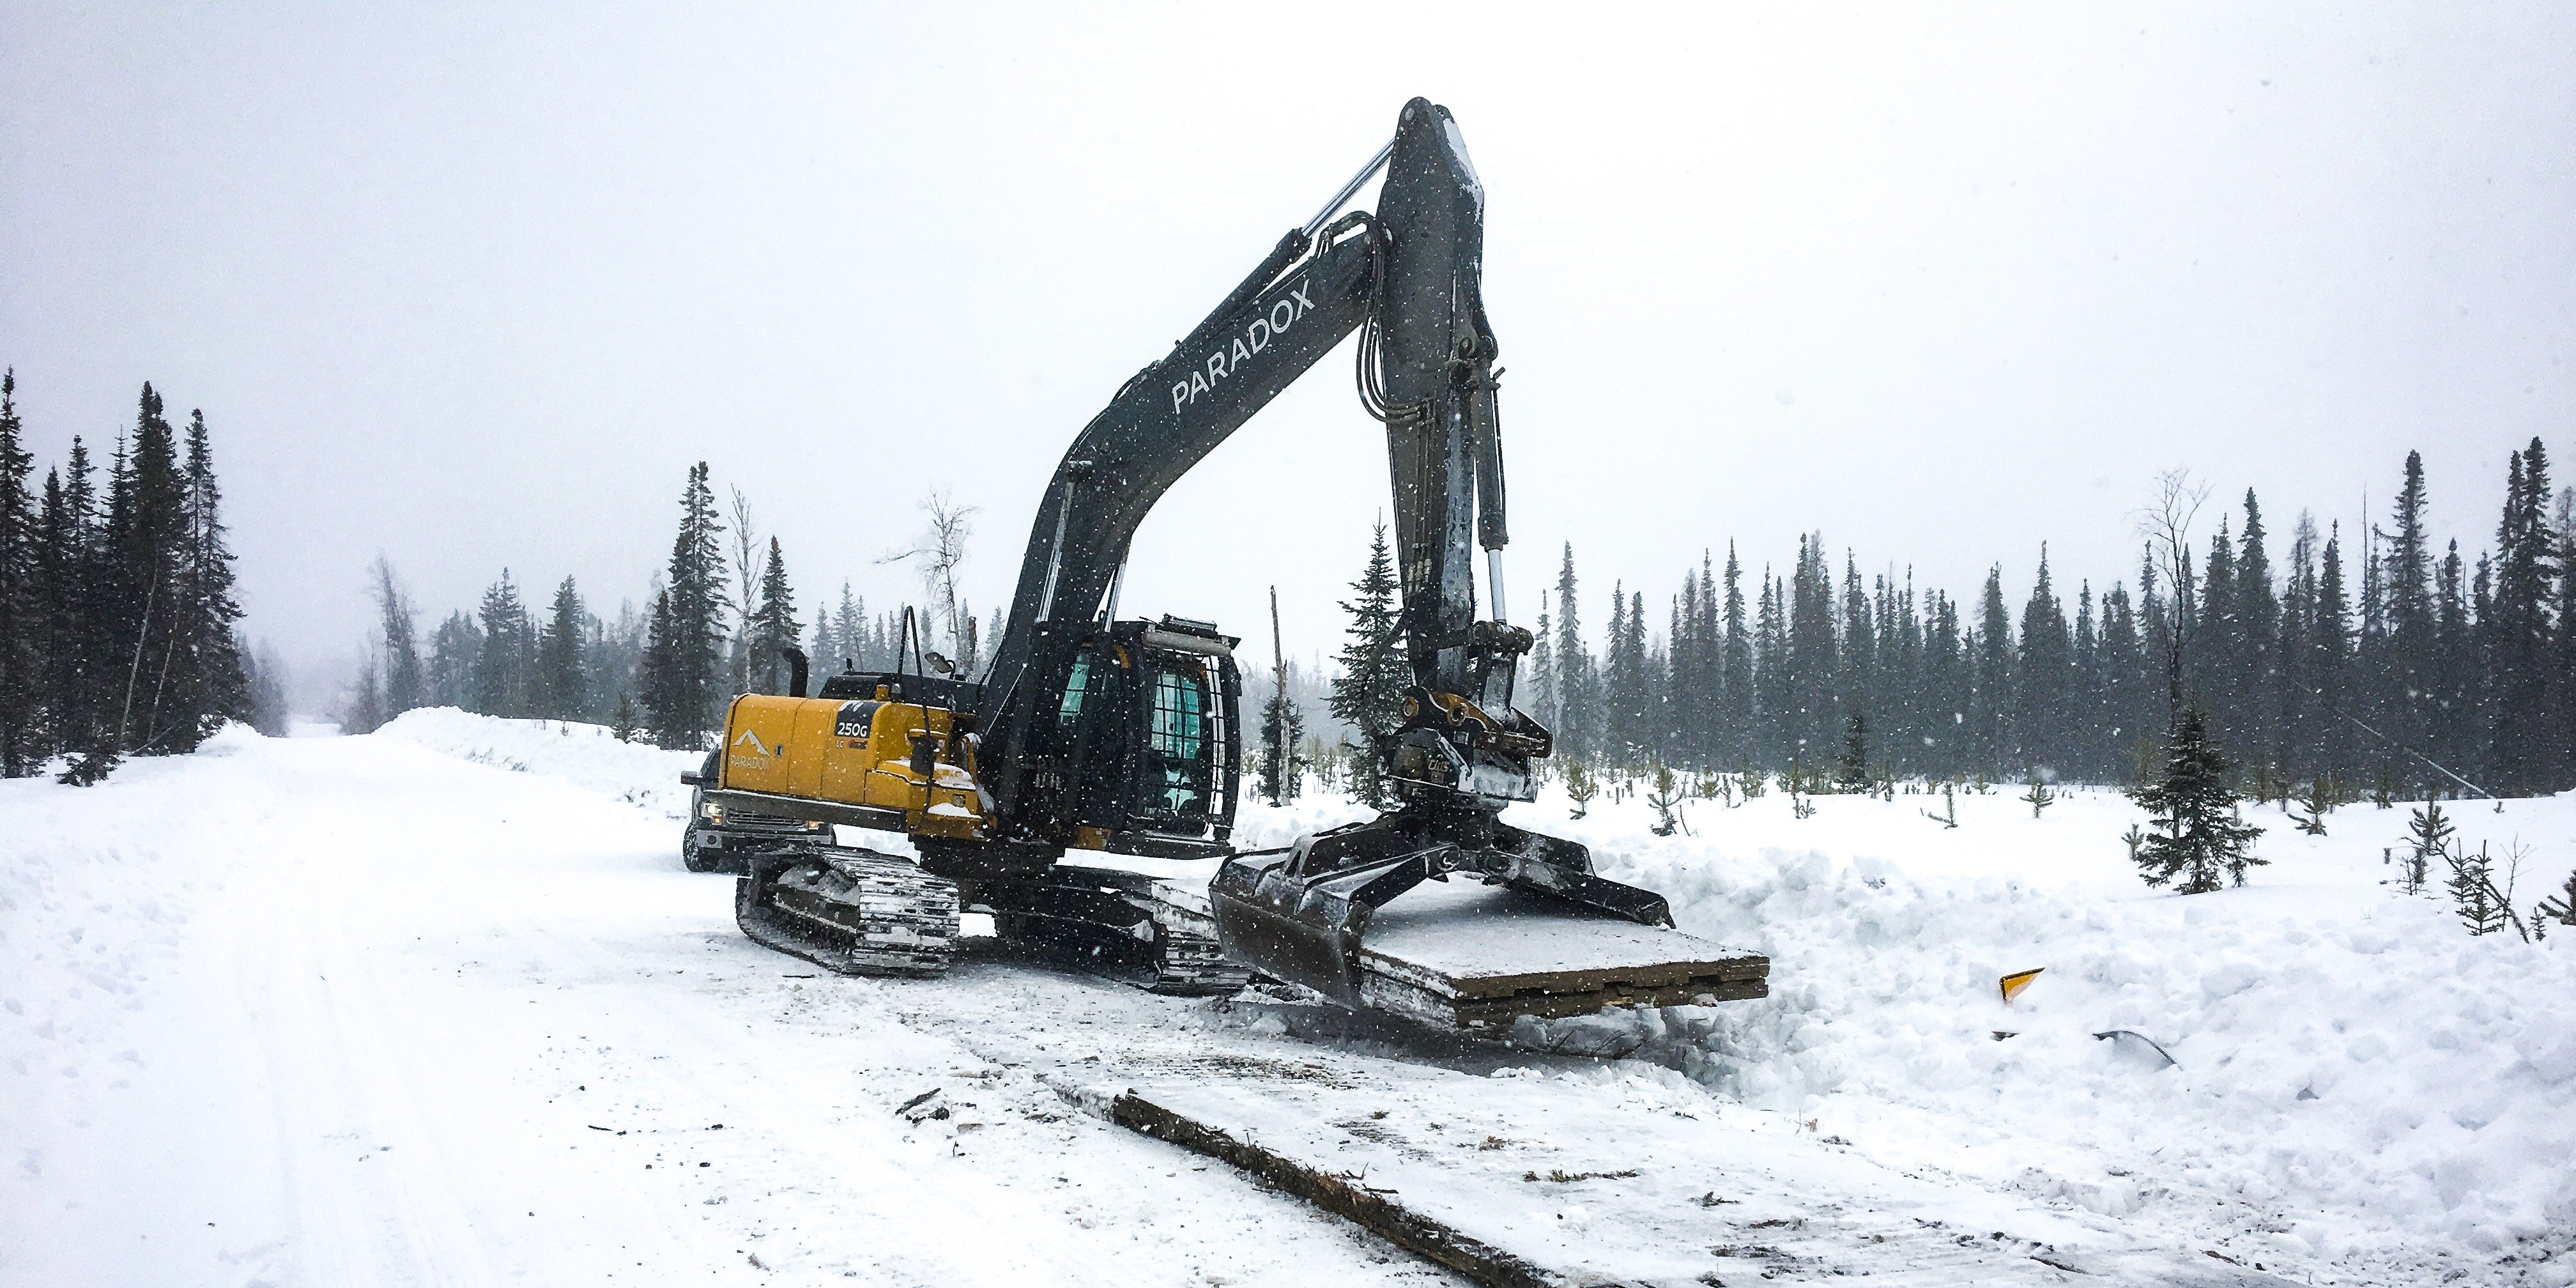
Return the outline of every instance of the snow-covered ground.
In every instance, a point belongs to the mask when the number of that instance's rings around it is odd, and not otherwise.
[[[1937,798],[1821,798],[1803,821],[1776,792],[1732,810],[1708,801],[1689,810],[1693,837],[1653,838],[1636,800],[1555,827],[1593,845],[1610,875],[1667,892],[1682,928],[1771,954],[1774,995],[1762,1003],[1716,1008],[1662,1033],[1645,1049],[1728,1095],[1809,1118],[1896,1166],[1933,1165],[1987,1182],[2200,1234],[2253,1261],[2405,1279],[2431,1264],[2469,1266],[2548,1249],[2559,1259],[2541,1282],[2576,1282],[2576,931],[2535,947],[2510,934],[2470,938],[2442,898],[2399,896],[2381,851],[2400,842],[2408,813],[2359,805],[2330,814],[2325,838],[2302,836],[2276,809],[2252,811],[2266,829],[2245,888],[2186,898],[2146,889],[2119,838],[2139,813],[2113,791],[2072,791],[2036,819],[2015,792],[1959,798],[1955,831],[1922,816]],[[2519,901],[2526,908],[2576,869],[2576,797],[2451,807],[2464,842],[2529,846]],[[2047,971],[2010,1005],[1999,999],[1998,977],[2038,966]],[[2177,1062],[2167,1069],[2134,1044],[2092,1036],[2113,1029],[2147,1035]]]
[[[1073,1113],[1037,1075],[1163,1050],[1166,1074],[1203,1042],[1237,1063],[1267,1051],[1420,1101],[1462,1081],[1406,1081],[1382,1042],[1318,1043],[1269,1024],[1006,962],[974,961],[937,984],[813,978],[732,932],[727,881],[678,869],[679,772],[696,758],[617,743],[595,729],[423,711],[368,737],[271,740],[233,729],[192,758],[133,762],[98,789],[0,782],[0,1282],[14,1284],[755,1281],[1175,1283],[1448,1282],[1448,1276],[1205,1161]],[[1629,1053],[1610,1063],[1500,1051],[1477,1058],[1513,1087],[1706,1108],[1763,1159],[1796,1141],[1832,1166],[1764,1168],[1776,1202],[1846,1210],[1874,1176],[1956,1196],[1954,1225],[1997,1211],[2055,1214],[2067,1230],[2122,1231],[2305,1283],[2576,1282],[2576,931],[2540,945],[2465,935],[2443,904],[2384,886],[2406,813],[2348,806],[2306,838],[2271,809],[2248,888],[2182,899],[2142,887],[2118,838],[2136,815],[2116,794],[2072,791],[2040,818],[2005,790],[1959,797],[1955,830],[1922,817],[1939,798],[1822,798],[1803,820],[1777,792],[1734,808],[1692,800],[1686,836],[1652,837],[1643,800],[1597,801],[1582,822],[1548,799],[1511,820],[1590,843],[1606,873],[1668,893],[1684,930],[1772,955],[1771,998],[1524,1030],[1527,1043]],[[2528,845],[2525,905],[2576,867],[2576,797],[2454,807],[2465,839]],[[1256,845],[1357,815],[1348,800],[1316,796],[1283,811],[1247,806],[1240,839]],[[914,1125],[892,1110],[936,1086],[954,1116]],[[2149,1036],[2179,1063],[2160,1069],[2139,1044],[2090,1036],[2118,1028]],[[2007,1006],[1996,977],[2036,966],[2047,972]],[[1599,1180],[1581,1200],[1597,1213],[1630,1192]]]
[[[421,712],[365,738],[268,740],[236,727],[188,759],[133,761],[96,789],[0,782],[0,1285],[36,1286],[758,1282],[1258,1284],[1448,1282],[1393,1250],[1227,1172],[1072,1112],[1053,1094],[897,1017],[891,983],[799,979],[732,929],[729,880],[679,869],[676,774],[698,758],[629,747],[586,731]],[[934,1087],[972,1107],[925,1133],[892,1111]]]

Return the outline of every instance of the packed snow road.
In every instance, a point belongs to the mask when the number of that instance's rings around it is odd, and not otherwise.
[[[730,926],[729,881],[679,871],[673,820],[546,776],[464,763],[389,737],[276,742],[233,732],[200,757],[134,764],[94,792],[12,782],[0,802],[5,1097],[0,1097],[0,1281],[13,1285],[805,1282],[1155,1284],[1447,1283],[1450,1277],[1200,1159],[1074,1113],[1055,1095],[895,1016],[877,985],[782,979],[799,968],[743,942]],[[958,1109],[925,1132],[893,1111],[935,1087]],[[835,1006],[797,1005],[800,986],[843,995]]]
[[[493,721],[422,711],[369,738],[274,742],[234,730],[195,758],[134,763],[98,790],[0,782],[0,1282],[273,1284],[555,1282],[1456,1283],[1455,1278],[1225,1167],[1074,1110],[1126,1091],[1315,1166],[1581,1282],[1735,1282],[1870,1275],[1898,1283],[2570,1282],[2576,980],[2561,946],[2466,940],[2431,903],[2386,892],[2367,808],[2335,815],[2335,841],[2268,834],[2255,889],[2185,901],[2144,891],[2118,869],[2122,804],[2077,792],[2039,821],[2008,797],[1960,798],[1956,830],[1920,818],[1920,800],[1830,799],[1808,820],[1775,799],[1685,807],[1701,839],[1648,837],[1639,801],[1527,820],[1592,842],[1614,875],[1668,891],[1685,928],[1774,956],[1773,998],[1560,1026],[1522,1038],[1631,1057],[1603,1060],[1456,1043],[1262,995],[1227,1004],[1153,997],[981,948],[942,981],[841,980],[748,946],[730,927],[728,881],[678,870],[679,755],[616,743],[590,728]],[[2576,802],[2544,801],[2475,822],[2569,854]],[[1246,815],[1252,841],[1340,819],[1332,799]],[[2184,1063],[2162,1071],[2089,1034],[2113,1026],[2154,1032]],[[2008,1008],[1993,975],[2036,964],[2051,973]]]

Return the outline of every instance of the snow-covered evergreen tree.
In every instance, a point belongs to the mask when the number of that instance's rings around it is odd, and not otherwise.
[[[535,715],[556,721],[586,719],[591,705],[591,679],[583,656],[589,617],[573,578],[567,575],[558,585],[537,647],[534,677]]]
[[[535,642],[533,623],[506,567],[499,581],[487,589],[480,607],[481,640],[473,668],[471,709],[487,715],[516,718],[533,714]]]
[[[2178,893],[2193,894],[2219,890],[2222,876],[2241,887],[2247,867],[2267,862],[2250,854],[2250,845],[2263,829],[2242,823],[2232,780],[2234,767],[2209,739],[2206,719],[2196,706],[2187,706],[2168,741],[2164,772],[2158,780],[2132,789],[2128,795],[2146,810],[2156,829],[2137,845],[2137,861],[2149,886],[2174,883]]]
[[[720,537],[725,529],[719,518],[705,462],[691,466],[681,501],[682,518],[665,571],[665,589],[656,604],[660,670],[642,690],[650,726],[664,747],[700,746],[720,718],[720,708],[730,689],[723,679],[727,577]]]
[[[770,539],[758,586],[758,600],[746,635],[752,652],[750,673],[754,693],[785,694],[791,674],[784,652],[798,643],[797,611],[793,591],[785,569],[781,544],[775,536]]]
[[[417,642],[416,611],[389,560],[380,555],[373,566],[370,581],[378,617],[379,644],[383,654],[384,704],[390,717],[430,703],[432,694]]]
[[[1356,598],[1341,605],[1350,618],[1344,646],[1336,656],[1341,672],[1331,684],[1332,715],[1360,732],[1366,743],[1353,767],[1351,791],[1368,805],[1383,807],[1389,803],[1383,776],[1400,718],[1403,694],[1415,682],[1402,640],[1397,581],[1384,522],[1374,527],[1369,559],[1359,579],[1350,585]]]
[[[0,777],[22,777],[36,772],[44,757],[41,733],[42,659],[38,624],[41,619],[38,517],[28,485],[34,458],[24,447],[21,421],[15,403],[14,368],[0,373]]]

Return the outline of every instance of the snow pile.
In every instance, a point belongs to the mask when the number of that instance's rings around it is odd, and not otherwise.
[[[410,743],[438,753],[515,772],[544,775],[648,809],[672,819],[686,818],[691,790],[678,781],[679,774],[699,768],[705,753],[663,750],[645,742],[620,742],[606,726],[576,722],[489,717],[450,707],[415,709],[386,724],[374,736]]]
[[[2470,938],[2442,899],[2396,894],[2381,850],[2401,840],[2407,813],[2351,806],[2328,817],[2328,838],[2298,835],[2274,808],[2252,814],[2266,829],[2247,888],[2185,898],[2145,888],[2118,838],[2140,815],[2117,793],[2076,789],[2037,818],[2013,795],[1961,795],[1951,829],[1939,796],[1812,799],[1817,815],[1799,820],[1777,792],[1735,807],[1693,799],[1683,813],[1695,836],[1654,837],[1644,801],[1597,802],[1580,822],[1559,793],[1506,816],[1517,825],[1587,842],[1604,874],[1665,893],[1683,930],[1772,956],[1773,996],[1760,1001],[1524,1026],[1516,1038],[1556,1049],[1652,1058],[1743,1102],[1791,1113],[1895,1166],[1940,1168],[2113,1217],[2144,1210],[2202,1228],[2272,1262],[2407,1265],[2429,1243],[2475,1261],[2576,1221],[2576,931],[2535,946],[2510,935]],[[2527,845],[2522,905],[2576,869],[2576,796],[2452,808],[2469,847]],[[1246,808],[1244,844],[1284,844],[1298,833],[1365,815],[1344,798],[1323,795],[1277,810]],[[2046,972],[2010,1005],[1999,997],[1999,976],[2039,966]]]

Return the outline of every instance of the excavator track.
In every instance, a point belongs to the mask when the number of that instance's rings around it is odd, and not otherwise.
[[[954,951],[960,921],[957,885],[923,871],[909,860],[869,850],[808,842],[783,844],[749,858],[736,889],[736,921],[747,937],[769,948],[796,956],[840,974],[932,978],[946,972]]]
[[[1253,972],[1224,958],[1204,895],[1135,872],[1059,865],[1037,880],[984,882],[976,889],[974,903],[991,910],[1001,937],[1046,955],[1155,993],[1180,996],[1231,996],[1249,983]]]

